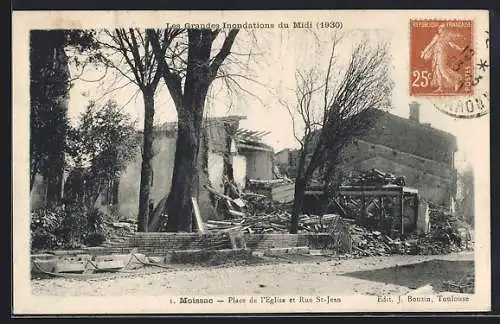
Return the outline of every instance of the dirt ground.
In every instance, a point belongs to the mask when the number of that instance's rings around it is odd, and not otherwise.
[[[32,279],[32,292],[36,295],[75,296],[162,295],[168,294],[177,295],[244,295],[253,294],[286,295],[373,294],[371,295],[405,294],[412,290],[430,283],[438,291],[443,290],[443,282],[450,280],[458,281],[474,274],[473,251],[439,256],[405,256],[369,257],[358,259],[344,259],[320,256],[290,256],[277,259],[264,265],[260,264],[214,268],[198,266],[178,266],[167,271],[159,268],[149,268],[140,270],[131,277],[116,277],[104,280],[75,280],[62,278],[52,279]]]

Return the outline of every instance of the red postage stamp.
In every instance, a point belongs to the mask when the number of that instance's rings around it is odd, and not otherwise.
[[[410,96],[460,96],[473,94],[473,57],[474,53],[473,42],[473,20],[410,20]]]

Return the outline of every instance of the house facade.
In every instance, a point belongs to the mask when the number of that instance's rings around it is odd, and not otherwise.
[[[203,219],[219,219],[223,216],[217,214],[212,195],[206,188],[207,186],[222,194],[224,193],[224,177],[232,179],[241,191],[245,188],[247,180],[257,178],[268,180],[273,178],[272,168],[273,164],[272,157],[274,153],[272,148],[260,142],[259,138],[247,135],[257,133],[239,129],[239,122],[245,117],[237,116],[205,119],[203,126],[199,153],[198,170],[198,202],[201,215]],[[155,206],[170,192],[174,161],[177,129],[176,131],[176,123],[167,123],[155,129],[152,183],[151,184],[150,201]],[[99,208],[115,208],[121,218],[135,220],[138,212],[141,164],[142,158],[139,147],[137,155],[121,174],[118,184],[118,196],[114,200],[114,204],[110,206],[104,194]]]
[[[299,156],[300,151],[297,149],[291,149],[287,148],[282,150],[275,154],[274,158],[276,166],[279,168],[280,172],[290,178],[294,178],[296,176],[296,172]]]
[[[452,208],[456,194],[457,172],[454,164],[457,147],[455,136],[432,127],[428,124],[421,124],[419,118],[419,105],[413,101],[410,105],[409,119],[404,118],[379,110],[374,110],[370,112],[376,121],[374,125],[365,135],[355,139],[343,150],[340,169],[343,174],[351,174],[368,170],[375,168],[383,172],[388,172],[400,176],[404,176],[407,186],[418,189],[420,196],[427,201],[440,206]]]

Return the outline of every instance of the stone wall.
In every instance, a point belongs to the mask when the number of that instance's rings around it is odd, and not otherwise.
[[[345,148],[342,153],[344,164],[351,164],[377,156],[385,158],[385,159],[397,161],[410,167],[418,169],[424,172],[444,178],[451,179],[456,176],[456,171],[451,165],[394,149],[384,145],[369,142],[362,140],[357,140]]]
[[[393,148],[403,152],[409,153],[429,159],[451,165],[453,164],[454,154],[457,149],[456,138],[451,134],[432,127],[429,125],[423,124],[376,109],[372,109],[367,113],[370,113],[372,118],[376,120],[375,125],[361,138],[368,142],[380,144]]]
[[[155,205],[169,193],[171,182],[173,169],[175,150],[175,139],[160,135],[155,138],[153,145],[154,156],[152,162],[153,169],[152,182],[150,197]],[[136,220],[138,211],[142,156],[139,148],[135,157],[121,174],[120,179],[118,193],[118,212],[121,219]]]
[[[129,240],[129,247],[137,248],[137,252],[149,255],[163,255],[169,252],[176,250],[221,249],[232,249],[231,239],[228,233],[220,234],[176,233],[137,233]],[[306,246],[312,249],[327,249],[332,248],[330,235],[325,233],[313,234],[253,234],[245,233],[244,238],[246,243],[246,247],[253,250],[263,250],[275,248],[283,248],[302,247]],[[347,243],[338,249],[342,251],[350,248]]]
[[[188,233],[164,233],[136,233],[135,236],[130,239],[129,243],[130,247],[137,248],[138,252],[148,255],[161,255],[164,253],[176,250],[218,249],[231,249],[231,241],[229,235]]]
[[[405,177],[407,186],[418,189],[421,196],[426,200],[432,203],[449,207],[456,194],[456,183],[457,179],[456,170],[450,165],[442,163],[396,150],[383,145],[371,143],[361,140],[357,140],[356,142],[347,146],[343,153],[342,161],[340,169],[343,174],[347,175],[351,172],[360,172],[369,170],[373,168],[386,172]]]
[[[246,174],[248,178],[252,179],[269,180],[273,179],[273,157],[274,153],[272,151],[258,150],[242,150],[240,154],[244,155],[246,159]]]
[[[325,233],[321,233],[317,234],[245,234],[245,239],[247,248],[256,249],[258,250],[276,248],[285,248],[306,246],[315,249],[322,249],[327,247],[331,237]]]

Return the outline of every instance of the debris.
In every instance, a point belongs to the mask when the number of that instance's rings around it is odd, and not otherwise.
[[[398,250],[399,250],[401,242],[397,240],[393,240],[377,231],[370,231],[365,228],[355,224],[352,224],[349,230],[351,234],[354,250],[351,252],[356,256],[383,256],[391,254]]]
[[[159,264],[163,262],[163,259],[164,258],[160,257],[151,256],[147,258],[148,262],[150,263]]]
[[[228,201],[235,204],[236,205],[238,205],[238,203],[232,198],[228,196],[218,192],[214,189],[211,187],[207,185],[203,186],[210,192],[215,195]]]
[[[125,263],[121,260],[102,260],[104,261],[95,262],[96,270],[94,271],[116,271],[124,268],[125,267]]]
[[[392,185],[405,186],[406,181],[403,176],[395,176],[394,174],[388,173],[383,172],[376,169],[372,169],[369,171],[364,172],[359,175],[348,180],[348,185]]]
[[[229,234],[229,235],[231,242],[232,249],[246,249],[247,247],[245,239],[242,232],[236,231],[231,231]]]
[[[435,209],[431,211],[431,229],[429,233],[421,235],[416,234],[402,239],[391,239],[388,235],[383,235],[377,231],[371,231],[364,227],[354,224],[349,229],[355,248],[352,253],[357,256],[368,256],[375,255],[379,256],[392,254],[431,255],[445,254],[464,250],[470,243],[470,238],[461,234],[461,228],[468,226],[462,223],[454,216],[448,214],[440,210]],[[468,232],[467,228],[464,232]]]
[[[59,262],[55,265],[55,269],[54,272],[59,273],[83,273],[85,269],[88,262],[89,261],[82,261],[84,260],[78,261],[69,261],[69,260],[65,262]]]
[[[432,295],[435,293],[433,287],[429,284],[428,284],[411,291],[406,295]]]
[[[468,233],[456,218],[435,207],[429,210],[431,227],[427,233],[414,233],[409,236],[398,238],[392,238],[386,235],[386,231],[376,228],[370,229],[370,225],[358,225],[355,219],[344,218],[336,214],[314,215],[299,215],[298,233],[329,233],[332,239],[328,243],[328,249],[333,249],[339,252],[349,254],[349,257],[378,256],[384,256],[394,254],[409,254],[413,255],[442,254],[462,250],[469,246],[470,240],[462,233]],[[206,188],[219,199],[223,199],[226,203],[227,208],[226,221],[207,221],[205,225],[208,231],[252,233],[260,234],[265,233],[288,233],[291,221],[291,206],[272,199],[272,188],[289,184],[282,179],[272,180],[256,180],[250,179],[246,188],[247,192],[237,192],[238,196],[231,197],[218,193],[212,188]],[[350,180],[352,185],[390,185],[405,186],[405,178],[373,169]],[[346,203],[350,211],[359,212],[361,207],[356,200],[352,199]],[[341,208],[341,215],[349,213]],[[336,203],[343,208],[344,204]],[[339,247],[343,247],[343,251],[339,251]]]
[[[164,220],[164,217],[163,217],[167,200],[167,196],[165,196],[157,204],[149,218],[148,230],[152,232],[157,231],[160,229]]]
[[[233,217],[239,217],[241,218],[245,216],[246,215],[242,212],[237,211],[233,210],[229,209],[231,210],[228,210],[228,213]]]
[[[113,222],[112,225],[113,227],[118,228],[124,228],[131,229],[133,226],[133,224],[126,222]]]
[[[200,213],[199,207],[197,201],[198,200],[194,197],[191,198],[191,199],[193,207],[194,217],[195,215],[194,219],[196,224],[196,226],[199,232],[204,233],[205,231],[205,230],[202,219]]]
[[[475,289],[475,279],[473,273],[472,275],[466,276],[466,277],[456,281],[447,281],[443,282],[443,290],[448,292],[461,293],[474,293]]]
[[[239,198],[233,200],[234,204],[235,204],[239,207],[241,208],[245,207],[245,201],[243,199]]]

